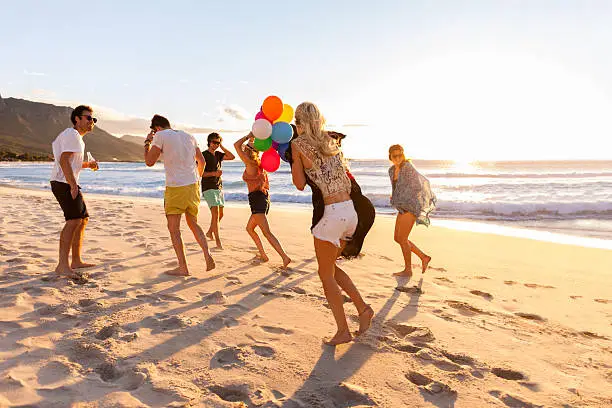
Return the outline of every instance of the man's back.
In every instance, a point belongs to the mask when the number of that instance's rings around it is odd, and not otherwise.
[[[166,176],[166,185],[174,187],[183,186],[197,183],[199,179],[197,172],[197,167],[195,158],[197,143],[194,137],[185,132],[171,129],[165,129],[156,133],[153,140],[153,145],[159,147],[163,155],[164,164]]]

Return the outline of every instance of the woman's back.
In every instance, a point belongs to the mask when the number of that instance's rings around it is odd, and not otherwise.
[[[321,191],[324,198],[329,197],[343,193],[350,194],[351,190],[351,183],[346,171],[341,153],[329,156],[326,156],[316,151],[316,149],[304,140],[299,137],[293,141],[301,151],[312,163],[312,168],[304,168],[305,173],[315,184]]]

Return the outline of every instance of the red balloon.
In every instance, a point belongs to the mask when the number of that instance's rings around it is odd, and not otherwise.
[[[261,167],[268,172],[275,172],[280,166],[280,157],[276,150],[272,148],[266,151],[262,154],[261,161]]]
[[[272,124],[272,121],[266,117],[264,113],[260,110],[257,114],[256,113],[255,120],[261,119],[265,119],[266,120]]]

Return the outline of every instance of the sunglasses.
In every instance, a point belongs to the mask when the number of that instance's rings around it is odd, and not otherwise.
[[[95,118],[90,115],[79,115],[80,118],[84,117],[89,121],[93,121],[93,123],[97,123],[97,118]]]
[[[400,158],[404,155],[400,154],[395,154],[391,155],[391,158]]]
[[[221,142],[219,141],[212,141],[209,143],[216,145],[220,145]]]

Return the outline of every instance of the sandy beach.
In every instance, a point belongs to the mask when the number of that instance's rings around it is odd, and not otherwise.
[[[249,213],[247,206],[228,205],[221,227],[225,250],[212,252],[218,267],[207,273],[201,251],[185,224],[182,229],[192,276],[180,279],[163,274],[176,266],[160,200],[85,195],[91,217],[84,244],[84,259],[98,264],[88,270],[89,282],[79,284],[54,276],[59,232],[63,225],[63,215],[51,192],[0,187],[0,406],[73,407],[344,407],[367,406],[394,407],[612,407],[612,251],[448,229],[437,226],[416,228],[410,237],[434,258],[425,276],[416,271],[410,282],[390,276],[403,268],[399,246],[393,242],[394,217],[379,217],[364,244],[364,257],[341,263],[376,312],[372,329],[354,342],[333,348],[320,342],[336,330],[318,278],[311,235],[310,211],[271,207],[270,226],[293,260],[290,271],[280,270],[281,260],[265,242],[271,262],[260,264],[252,261],[256,250],[244,229]],[[356,310],[348,303],[346,310],[353,329],[357,329]],[[207,229],[210,213],[202,205],[199,223]]]

